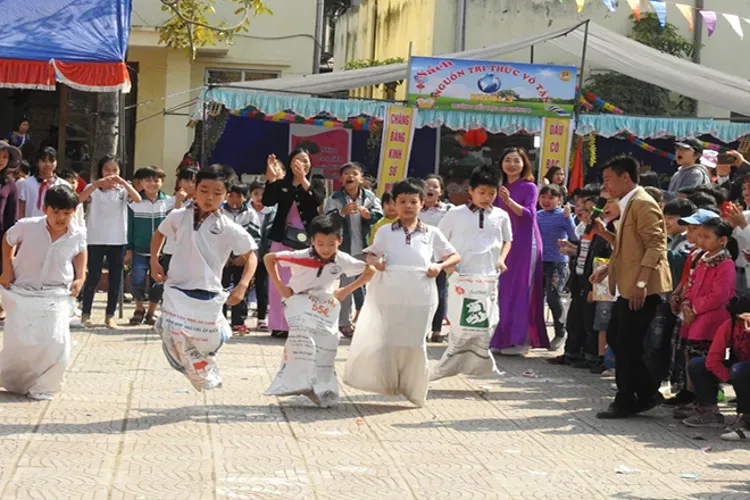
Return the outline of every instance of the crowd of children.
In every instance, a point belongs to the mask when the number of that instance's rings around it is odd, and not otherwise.
[[[0,232],[3,236],[1,286],[37,291],[65,287],[82,300],[82,324],[91,328],[92,305],[106,261],[108,272],[105,326],[116,330],[115,310],[122,286],[121,279],[128,264],[135,309],[130,325],[156,325],[163,294],[210,302],[229,290],[223,313],[235,334],[248,333],[249,302],[254,302],[258,331],[271,330],[274,337],[300,338],[299,324],[287,324],[283,305],[293,296],[323,293],[338,301],[336,327],[360,357],[349,360],[344,380],[353,387],[388,394],[403,394],[421,406],[427,392],[425,341],[443,342],[451,276],[500,277],[499,296],[510,293],[502,286],[504,273],[520,262],[510,251],[530,251],[527,275],[542,282],[554,332],[548,349],[564,352],[548,362],[601,373],[607,369],[607,332],[616,295],[592,277],[608,262],[617,243],[620,201],[598,185],[589,185],[567,196],[557,171],[539,191],[531,181],[525,151],[515,148],[503,155],[502,168],[479,167],[470,175],[469,201],[456,207],[446,201],[444,180],[437,175],[404,180],[378,198],[360,163],[347,163],[340,168],[340,189],[326,196],[322,182],[311,174],[311,154],[300,148],[289,155],[288,169],[271,154],[267,163],[266,182],[241,183],[231,169],[218,165],[180,169],[173,197],[162,190],[166,175],[159,167],[139,167],[130,183],[122,178],[116,157],[103,157],[98,164],[97,178],[76,194],[77,174],[56,171],[56,152],[50,147],[41,152],[33,175],[25,179],[17,149],[0,142]],[[711,184],[689,154],[695,145],[679,143],[685,163],[667,191],[647,190],[662,208],[673,287],[648,334],[653,371],[670,384],[674,396],[666,401],[687,426],[720,426],[728,423],[717,407],[722,382],[734,385],[739,416],[722,438],[744,441],[750,421],[750,298],[746,297],[750,244],[750,177],[724,176],[722,185]],[[503,354],[521,354],[549,342],[545,334],[537,343],[530,337],[542,311],[532,307],[529,324],[513,324],[519,339],[503,339],[496,344]],[[295,391],[317,401],[337,399],[337,391],[320,394],[312,387]],[[490,316],[477,305],[466,311],[478,325]],[[534,282],[516,294],[533,306]],[[49,399],[30,383],[21,391],[39,399]],[[403,297],[409,289],[426,290],[419,302]],[[383,342],[374,344],[367,329],[382,329]],[[0,384],[19,390],[0,366]],[[169,362],[176,368],[188,362],[173,352]],[[386,332],[410,327],[399,341]],[[487,345],[479,348],[488,355],[491,332],[486,332]],[[360,368],[367,362],[379,374]],[[451,324],[450,343],[458,341]],[[419,341],[406,338],[416,332]]]

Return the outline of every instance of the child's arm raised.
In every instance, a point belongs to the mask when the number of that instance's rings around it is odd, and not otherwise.
[[[289,287],[282,283],[278,273],[277,264],[276,253],[269,253],[264,256],[264,263],[269,277],[274,286],[280,294],[282,298],[288,298],[294,295],[294,291]]]
[[[0,277],[0,286],[8,289],[15,279],[13,265],[12,265],[15,254],[16,246],[9,244],[6,237],[2,237],[2,259],[3,271]]]
[[[120,185],[122,185],[126,191],[129,197],[129,201],[137,203],[143,200],[142,198],[137,190],[129,183],[117,175],[117,179]]]
[[[152,237],[150,251],[150,259],[151,277],[156,281],[160,283],[164,282],[167,277],[164,272],[163,268],[159,262],[159,256],[166,238],[164,234],[159,230],[157,228]]]
[[[73,262],[75,275],[75,279],[71,284],[71,296],[76,297],[78,296],[85,282],[87,263],[87,250],[85,249],[73,257]]]
[[[369,282],[374,276],[376,272],[375,267],[368,265],[356,280],[344,287],[336,289],[333,293],[334,298],[341,302],[348,296],[355,291]]]
[[[234,287],[227,300],[227,305],[232,306],[239,304],[240,302],[244,300],[251,281],[257,268],[258,263],[256,254],[253,249],[240,257],[245,261],[243,272],[240,281]]]

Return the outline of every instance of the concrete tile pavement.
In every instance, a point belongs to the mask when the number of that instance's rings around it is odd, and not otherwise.
[[[593,414],[611,398],[610,381],[569,368],[550,366],[541,359],[550,353],[535,353],[528,359],[499,358],[502,377],[484,379],[452,378],[433,383],[426,408],[416,409],[404,400],[365,393],[341,385],[343,403],[337,409],[319,409],[304,398],[269,398],[262,395],[279,366],[283,343],[261,334],[235,338],[222,348],[218,361],[226,387],[203,395],[192,390],[184,377],[167,366],[157,337],[144,328],[129,328],[116,332],[100,329],[74,332],[75,343],[64,392],[51,402],[34,402],[0,391],[0,499],[378,499],[725,499],[750,499],[750,445],[720,442],[718,430],[692,430],[682,427],[665,408],[629,421],[597,421]],[[342,344],[337,359],[342,371],[348,342]],[[432,345],[429,357],[437,360],[443,348]],[[624,475],[614,472],[621,465],[635,471]],[[538,378],[521,377],[526,370],[534,370]],[[680,478],[683,473],[697,474],[697,479]]]

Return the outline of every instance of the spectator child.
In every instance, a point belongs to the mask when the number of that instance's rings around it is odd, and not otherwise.
[[[558,241],[566,239],[570,241],[576,241],[575,229],[572,219],[566,215],[561,207],[562,199],[562,194],[558,186],[551,184],[541,189],[539,198],[542,209],[537,212],[537,220],[542,239],[544,288],[547,303],[552,313],[555,332],[555,337],[550,343],[550,350],[554,351],[560,348],[564,342],[566,335],[563,320],[563,305],[560,295],[568,281],[569,274],[568,257],[561,252]]]
[[[425,190],[424,206],[420,214],[420,219],[423,223],[437,228],[442,219],[454,205],[441,201],[445,191],[445,185],[442,177],[436,174],[429,174],[424,178]],[[445,272],[441,272],[436,279],[438,298],[438,306],[432,324],[432,334],[431,341],[439,343],[446,341],[442,335],[442,329],[446,311],[447,291],[446,287],[447,283],[447,277]]]
[[[579,198],[576,203],[575,210],[576,219],[578,223],[575,228],[576,240],[580,241],[583,236],[591,218],[591,215],[596,204],[596,197],[590,196]]]
[[[688,369],[695,387],[696,397],[696,414],[683,421],[690,427],[704,427],[723,426],[725,418],[719,411],[716,404],[721,382],[730,383],[734,388],[737,399],[737,419],[721,434],[721,439],[728,441],[746,441],[750,436],[750,306],[746,295],[731,300],[727,305],[731,318],[723,323],[711,344],[707,356],[691,360]]]
[[[737,252],[737,242],[731,237],[732,229],[726,222],[717,217],[712,217],[702,223],[697,231],[698,246],[704,252],[698,261],[685,289],[679,305],[682,321],[680,332],[686,364],[693,358],[706,356],[712,340],[719,327],[730,317],[725,307],[727,303],[735,294],[735,279],[734,262]],[[686,401],[693,401],[694,395],[688,378],[688,388],[680,397]]]
[[[266,318],[268,311],[268,274],[263,259],[264,255],[268,252],[270,244],[268,233],[276,215],[276,207],[265,207],[262,202],[265,184],[259,181],[254,181],[250,186],[250,202],[249,207],[253,216],[250,226],[250,232],[258,246],[258,257],[259,261],[255,276],[255,292],[257,303],[257,331],[268,331],[268,324]]]
[[[664,194],[659,188],[651,186],[647,186],[643,188],[659,205],[663,210],[664,204]]]
[[[667,253],[669,261],[673,284],[679,284],[684,266],[692,245],[687,236],[687,226],[679,224],[680,219],[688,217],[698,209],[693,203],[686,199],[676,199],[666,204],[664,210],[665,220],[668,240]]]
[[[58,177],[66,182],[79,194],[76,187],[80,178],[76,172],[71,169],[66,168],[59,170]],[[82,228],[86,229],[86,223],[84,213],[84,206],[82,202],[78,204],[72,223],[77,225]]]
[[[0,285],[8,289],[12,284],[20,289],[37,290],[60,288],[69,289],[72,296],[77,296],[84,284],[86,264],[86,237],[82,228],[71,223],[78,203],[78,195],[67,185],[57,185],[45,191],[42,209],[44,216],[23,219],[8,230],[2,242],[3,272],[0,278]],[[4,373],[0,373],[3,385],[9,391],[25,393],[29,398],[39,400],[51,400],[61,388],[67,355],[60,356],[55,352],[37,357],[24,352],[15,359],[13,372],[19,377],[22,371],[35,376],[31,381],[26,375],[17,381],[9,372],[7,366],[2,366]],[[55,363],[40,371],[39,359],[57,358]],[[68,350],[70,345],[68,322],[64,321],[63,333]],[[50,393],[48,389],[41,391],[35,387],[53,387],[58,388]],[[6,331],[5,349],[10,349]],[[9,321],[16,310],[8,311]]]
[[[342,250],[353,257],[364,261],[363,249],[367,247],[370,230],[383,216],[382,208],[379,201],[374,193],[362,187],[363,183],[363,168],[358,162],[351,162],[342,166],[340,170],[341,189],[331,194],[325,202],[324,213],[338,219],[340,224],[343,228]],[[353,333],[351,308],[352,300],[348,295],[341,304],[339,323],[340,332],[349,339]],[[358,278],[357,276],[344,274],[342,278],[342,286],[346,286]],[[362,307],[360,302],[358,309]]]
[[[25,180],[18,186],[19,210],[18,208],[19,218],[30,217],[39,217],[44,215],[43,208],[43,202],[46,191],[57,185],[70,185],[66,182],[55,175],[57,167],[57,153],[55,149],[51,147],[47,147],[41,151],[37,161],[37,171],[36,175]]]
[[[716,207],[718,206],[716,198],[714,196],[703,191],[700,191],[696,189],[693,193],[687,196],[687,199],[694,203],[699,209],[707,209],[711,207]]]
[[[383,208],[384,216],[381,220],[374,224],[371,230],[369,238],[370,242],[374,241],[375,233],[384,225],[388,225],[398,220],[398,216],[395,201],[391,192],[387,191],[381,196],[381,203]]]
[[[734,229],[733,236],[738,242],[740,254],[735,263],[737,283],[736,284],[737,294],[744,294],[750,287],[748,283],[750,276],[748,272],[748,267],[750,264],[745,257],[746,252],[750,252],[750,211],[743,211],[740,205],[731,203],[725,209],[723,213],[726,220]],[[742,188],[743,198],[747,197],[750,198],[750,176],[746,176],[742,181]]]
[[[30,176],[31,169],[30,165],[27,160],[21,160],[19,167],[15,170],[14,174],[16,182],[18,183],[26,179]]]
[[[141,202],[141,196],[135,189],[120,177],[120,168],[116,157],[107,155],[101,158],[98,164],[98,180],[88,185],[80,195],[79,209],[84,203],[89,202],[89,212],[86,224],[87,231],[88,271],[84,288],[81,321],[86,328],[92,326],[91,319],[92,304],[102,274],[103,262],[106,258],[108,269],[108,282],[107,303],[105,315],[105,325],[112,330],[117,328],[114,316],[119,296],[128,234],[128,202]]]
[[[677,193],[680,189],[688,187],[695,187],[712,182],[707,171],[704,166],[700,164],[700,159],[703,154],[704,146],[702,142],[697,139],[690,138],[675,144],[675,161],[679,166],[678,171],[671,177],[668,189],[669,193]]]
[[[174,200],[174,209],[190,206],[194,198],[195,190],[195,182],[196,176],[199,170],[194,166],[187,166],[183,167],[179,167],[177,173],[176,190]],[[165,243],[159,258],[160,263],[167,274],[169,273],[169,267],[174,248],[175,242],[168,238]],[[162,285],[157,285],[160,289]]]
[[[227,217],[247,231],[252,237],[252,224],[254,220],[253,209],[249,208],[246,203],[249,195],[249,187],[245,184],[235,184],[230,187],[226,202],[223,207],[224,212]],[[230,255],[223,270],[222,285],[228,289],[239,282],[244,271],[245,263],[242,256]],[[247,301],[244,299],[237,304],[231,307],[231,324],[233,331],[241,335],[247,334],[248,329],[245,323],[248,315]],[[257,246],[258,240],[253,238]],[[227,307],[223,308],[225,315]]]
[[[151,263],[151,244],[153,235],[175,205],[175,198],[166,195],[161,189],[166,175],[162,169],[148,166],[138,169],[134,175],[135,182],[138,182],[142,190],[139,194],[142,198],[140,202],[133,202],[129,203],[128,238],[126,262],[132,261],[132,272],[131,276],[133,296],[135,301],[135,310],[129,324],[135,326],[143,323],[153,326],[156,322],[155,311],[161,299],[163,289],[160,283],[153,279]],[[148,294],[146,292],[146,281],[149,274],[152,278]],[[145,309],[145,300],[148,300],[148,310]]]

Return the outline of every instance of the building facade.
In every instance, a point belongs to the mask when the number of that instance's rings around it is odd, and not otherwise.
[[[194,107],[191,103],[199,94],[205,83],[219,84],[279,77],[304,75],[312,72],[315,41],[316,0],[267,0],[267,4],[274,14],[251,18],[249,32],[235,36],[231,44],[198,49],[195,59],[191,59],[186,51],[169,49],[159,43],[157,27],[170,16],[160,9],[161,3],[153,0],[133,0],[132,27],[127,60],[136,75],[133,85],[136,107],[134,132],[135,138],[134,166],[153,165],[161,166],[170,177],[165,186],[172,186],[176,168],[192,143],[194,130],[186,126]],[[227,0],[216,1],[217,18],[225,18],[230,25],[237,5]]]
[[[413,55],[430,56],[458,51],[456,31],[460,16],[459,7],[465,4],[465,23],[464,48],[468,50],[571,25],[588,19],[620,34],[628,34],[632,25],[630,8],[624,0],[617,1],[617,10],[611,13],[601,0],[587,0],[582,12],[578,14],[575,0],[363,0],[338,20],[335,32],[334,61],[339,70],[349,61],[367,59],[408,58],[410,45]],[[700,51],[700,63],[719,71],[750,79],[750,66],[736,63],[743,47],[750,48],[750,40],[741,40],[720,13],[735,14],[742,18],[750,18],[750,5],[732,0],[713,0],[707,7],[716,11],[719,18],[715,32],[709,38],[704,25],[701,35],[703,46]],[[533,61],[541,64],[580,65],[580,57],[565,52],[549,44],[541,44],[534,48]],[[697,34],[690,31],[688,23],[672,2],[667,2],[667,20],[678,28],[681,34],[691,41]],[[729,117],[731,112],[699,101],[698,114],[703,117]],[[515,62],[530,62],[533,57],[530,49],[504,55],[503,60]],[[354,95],[382,97],[382,89],[358,89]],[[586,75],[607,69],[586,65]],[[649,12],[649,1],[641,0],[642,12]],[[702,4],[694,0],[680,0],[684,4]],[[401,86],[398,97],[403,98],[405,89]],[[750,33],[750,24],[743,23],[743,28]]]

